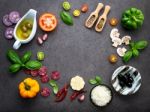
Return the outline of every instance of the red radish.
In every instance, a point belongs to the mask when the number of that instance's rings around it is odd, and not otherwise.
[[[46,75],[47,73],[47,67],[43,66],[39,69],[39,75],[42,76]]]
[[[38,72],[38,70],[31,70],[31,76],[33,76],[34,77],[39,75]]]
[[[47,97],[50,96],[50,89],[46,87],[41,90],[41,94],[43,97]]]
[[[31,70],[25,69],[24,68],[24,73],[28,75],[31,75]]]
[[[48,75],[45,75],[41,77],[41,81],[42,83],[46,83],[50,80],[49,79]]]
[[[51,74],[51,79],[56,80],[58,80],[60,77],[60,73],[57,71],[53,71]]]

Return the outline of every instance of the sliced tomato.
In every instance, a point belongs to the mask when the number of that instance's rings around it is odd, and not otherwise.
[[[50,13],[45,13],[41,15],[39,19],[39,25],[42,30],[47,31],[51,31],[55,29],[57,25],[57,20],[55,16],[56,15],[54,15]]]

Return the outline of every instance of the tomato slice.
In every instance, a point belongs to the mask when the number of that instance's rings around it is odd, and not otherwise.
[[[50,13],[45,13],[41,15],[39,19],[39,25],[42,30],[47,31],[52,31],[56,28],[57,24],[57,20],[55,16],[56,15],[54,15]]]

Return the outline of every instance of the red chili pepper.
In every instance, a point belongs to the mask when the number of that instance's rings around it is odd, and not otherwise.
[[[59,102],[63,101],[67,94],[69,86],[70,85],[66,84],[65,85],[61,90],[60,89],[56,95],[56,100],[54,101]]]
[[[74,91],[70,97],[71,102],[72,101],[76,99],[78,95],[79,96],[81,94],[87,92],[82,90],[80,91]]]

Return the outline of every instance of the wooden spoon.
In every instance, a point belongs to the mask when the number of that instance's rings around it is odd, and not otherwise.
[[[85,22],[85,25],[87,28],[91,28],[94,24],[98,17],[98,14],[103,7],[104,5],[102,3],[98,3],[97,8],[96,7],[95,11],[92,12]]]
[[[105,7],[104,13],[99,17],[99,18],[95,27],[95,29],[97,32],[101,32],[103,29],[105,25],[107,18],[107,16],[110,11],[111,7],[108,5],[106,6]]]

